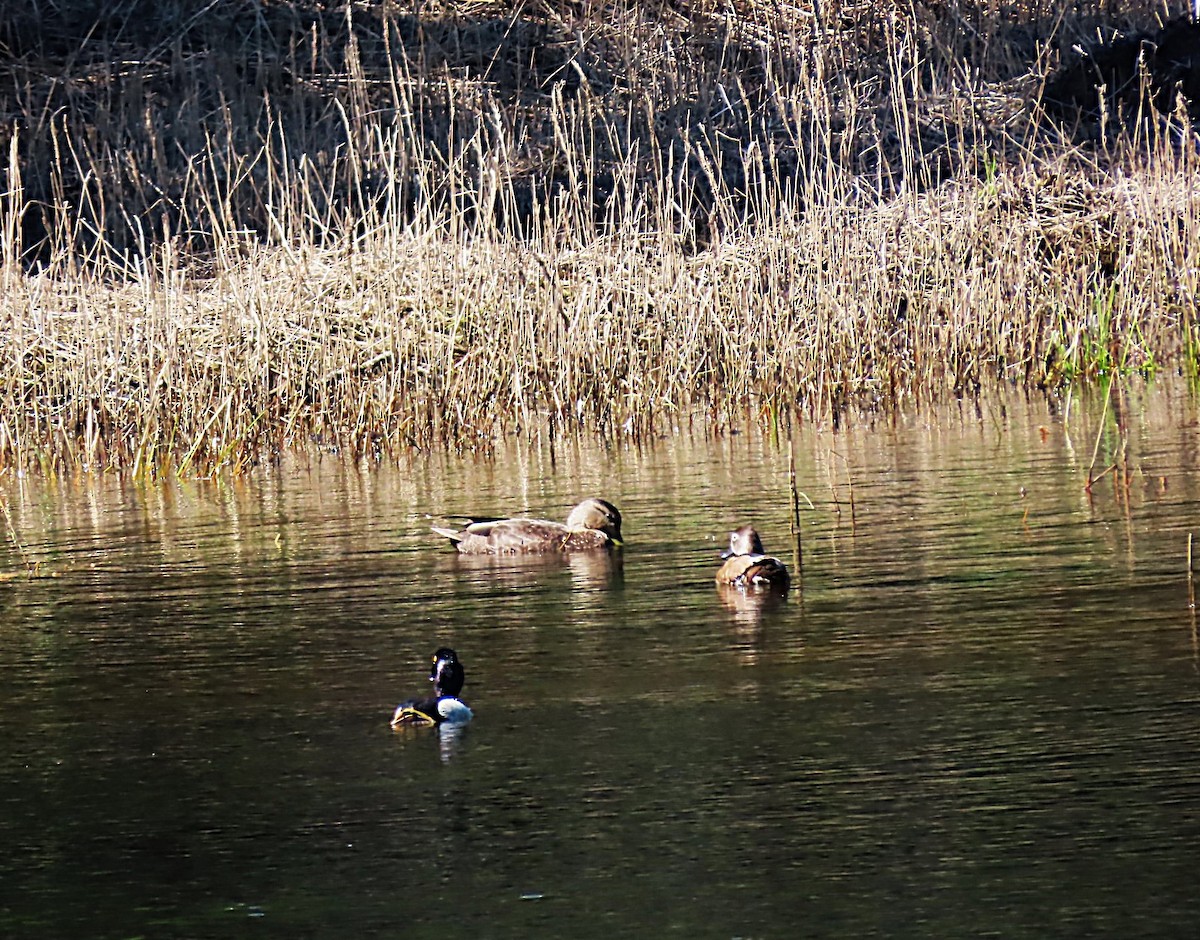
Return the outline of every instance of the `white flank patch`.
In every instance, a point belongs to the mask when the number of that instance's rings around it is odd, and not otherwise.
[[[444,721],[450,724],[462,724],[470,721],[473,717],[473,712],[465,703],[455,698],[444,698],[438,702],[438,710]]]

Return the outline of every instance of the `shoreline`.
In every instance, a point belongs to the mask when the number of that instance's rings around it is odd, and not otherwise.
[[[147,476],[235,471],[314,440],[355,455],[410,448],[488,449],[495,441],[548,423],[552,434],[639,440],[683,414],[704,413],[716,432],[748,412],[775,426],[972,395],[994,384],[1055,390],[1109,375],[1196,369],[1200,161],[1188,115],[1113,115],[1070,131],[1042,114],[1037,98],[1051,64],[1020,28],[996,18],[967,38],[939,31],[924,4],[874,20],[867,9],[805,49],[801,23],[772,21],[753,3],[744,19],[622,11],[661,32],[631,35],[578,13],[596,29],[582,51],[571,52],[569,24],[549,16],[514,19],[502,36],[489,16],[450,5],[446,17],[422,20],[375,10],[353,22],[314,18],[271,72],[253,36],[232,56],[259,76],[249,89],[234,85],[202,41],[207,20],[191,24],[196,50],[149,47],[143,87],[95,70],[117,41],[89,65],[114,117],[100,128],[70,86],[59,124],[39,125],[32,112],[9,128],[0,223],[0,470],[114,469]],[[195,114],[198,131],[163,118],[176,102],[226,96],[224,110]],[[638,57],[676,41],[689,54],[666,71]],[[294,28],[314,5],[298,2],[270,8]],[[458,37],[460,58],[430,59],[447,35]],[[469,65],[483,48],[492,50],[490,79]],[[955,72],[966,54],[983,64],[969,82]],[[608,57],[639,64],[622,85]],[[1056,25],[1063,43],[1090,20]],[[237,120],[223,138],[204,128]],[[516,67],[535,46],[534,67]]]

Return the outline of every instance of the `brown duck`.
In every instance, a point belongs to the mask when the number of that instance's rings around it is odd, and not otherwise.
[[[726,560],[717,573],[715,580],[719,583],[737,585],[768,585],[784,587],[788,584],[789,576],[786,566],[778,558],[766,555],[759,535],[752,525],[745,525],[730,533],[730,550],[721,554]]]
[[[614,505],[603,499],[589,498],[575,507],[567,518],[565,524],[546,520],[522,518],[470,520],[466,527],[458,531],[433,526],[433,531],[450,539],[461,554],[533,554],[602,549],[622,545],[620,513]]]

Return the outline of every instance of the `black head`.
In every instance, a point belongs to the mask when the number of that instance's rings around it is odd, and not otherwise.
[[[449,648],[439,648],[433,655],[430,676],[435,685],[435,689],[439,695],[457,696],[461,690],[465,681],[465,672],[454,650]]]

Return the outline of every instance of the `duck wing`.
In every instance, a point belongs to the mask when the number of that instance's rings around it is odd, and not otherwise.
[[[393,727],[404,725],[432,725],[438,722],[439,708],[439,701],[436,697],[425,699],[411,699],[398,705],[390,722]]]
[[[461,554],[542,554],[603,548],[613,543],[608,535],[598,530],[571,528],[561,523],[548,520],[519,518],[471,520],[461,531],[433,527],[433,531],[450,539]]]
[[[777,557],[755,554],[747,554],[730,557],[717,572],[716,580],[721,583],[744,585],[757,584],[787,585],[789,577],[786,567]]]
[[[497,517],[457,517],[463,519],[464,527],[457,530],[443,527],[431,526],[432,531],[449,539],[457,544],[470,535],[480,535],[486,537],[489,533],[493,525],[500,522],[511,521]]]
[[[566,538],[572,533],[563,524],[544,520],[522,519],[506,519],[487,522],[472,523],[465,531],[466,536],[459,544],[460,551],[484,552],[497,554],[550,552],[562,550]]]

